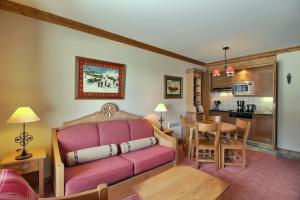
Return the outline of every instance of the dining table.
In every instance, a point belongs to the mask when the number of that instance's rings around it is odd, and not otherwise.
[[[196,128],[196,124],[198,124],[194,122],[203,123],[216,123],[216,122],[209,120],[202,121],[187,121],[185,125],[185,127],[189,129],[189,134],[188,141],[186,141],[187,151],[187,157],[191,159],[192,159],[191,157],[192,153],[190,152],[192,151],[191,147],[190,143],[191,144],[194,137],[194,135]],[[230,139],[230,135],[233,133],[236,134],[237,126],[236,125],[224,122],[221,122],[220,133],[221,131],[221,138],[223,133],[227,134],[226,135],[226,139]],[[221,150],[220,152],[221,146],[221,139],[219,143],[218,167],[220,170],[221,166],[221,154],[220,156]],[[234,136],[237,137],[236,135]]]

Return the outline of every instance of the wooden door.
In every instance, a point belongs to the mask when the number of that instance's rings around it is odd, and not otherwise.
[[[272,144],[272,140],[273,120],[273,116],[269,115],[253,115],[252,118],[252,133],[250,137],[250,139],[252,139],[261,142]]]

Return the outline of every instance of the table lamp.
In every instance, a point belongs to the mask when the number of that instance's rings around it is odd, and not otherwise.
[[[32,122],[34,122],[40,120],[39,118],[30,107],[19,107],[10,117],[7,121],[7,123],[22,123],[23,125],[23,132],[19,133],[21,134],[15,138],[15,142],[20,144],[23,147],[22,152],[22,153],[14,158],[17,160],[23,160],[32,157],[32,154],[26,152],[25,147],[33,138],[33,136],[28,134],[25,130],[25,123]]]
[[[164,130],[162,124],[164,120],[163,116],[162,118],[162,114],[163,112],[167,112],[167,108],[166,107],[163,103],[159,103],[156,107],[155,110],[156,112],[160,112],[161,113],[161,117],[160,117],[159,121],[161,125],[160,130],[164,131],[162,130]]]

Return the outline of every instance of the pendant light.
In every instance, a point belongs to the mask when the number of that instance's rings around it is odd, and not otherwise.
[[[226,51],[230,48],[227,46],[225,47],[223,47],[224,52],[225,50],[225,56],[224,54],[225,59],[224,70],[225,68],[226,77],[233,77],[235,72],[233,66],[227,65],[227,56]]]
[[[230,48],[227,46],[222,48],[224,49],[223,50],[225,51],[224,55],[225,59],[224,70],[225,68],[225,74],[227,78],[233,77],[235,73],[234,68],[234,67],[227,64],[227,56],[226,51]],[[214,69],[213,72],[213,77],[217,77],[221,76],[220,71],[219,69]]]

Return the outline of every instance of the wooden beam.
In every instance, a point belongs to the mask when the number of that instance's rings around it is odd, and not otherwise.
[[[258,53],[244,56],[228,59],[227,58],[227,62],[231,63],[244,61],[248,60],[261,58],[275,56],[280,53],[290,52],[300,50],[300,45],[295,46],[286,48],[283,48],[275,50]],[[224,65],[224,60],[219,60],[221,61],[216,61],[208,63],[206,63],[205,67],[211,67],[219,65]]]
[[[29,17],[59,25],[83,32],[98,36],[104,38],[122,43],[139,48],[153,52],[170,57],[197,65],[204,66],[205,64],[204,62],[187,57],[170,51],[166,50],[132,39],[113,33],[85,24],[66,18],[56,15],[34,8],[6,0],[0,0],[0,9],[14,13],[23,15]]]

